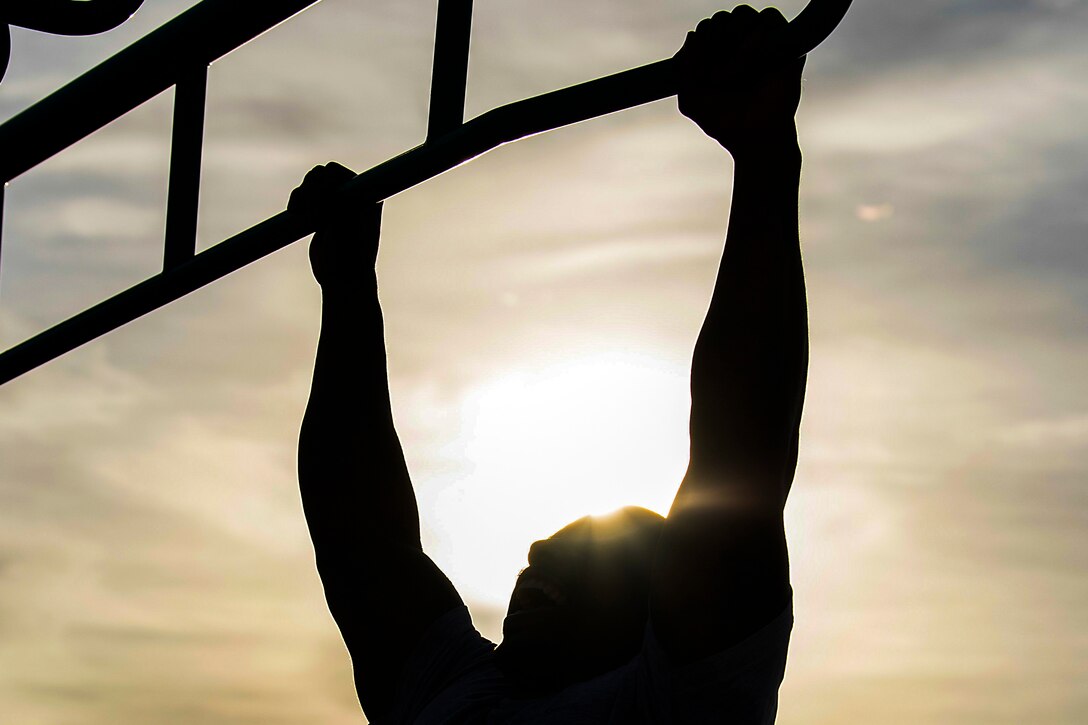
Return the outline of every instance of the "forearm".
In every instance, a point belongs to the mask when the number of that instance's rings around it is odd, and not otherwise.
[[[736,153],[733,197],[728,234],[708,314],[697,343],[692,366],[692,472],[707,471],[716,480],[740,481],[763,488],[750,491],[754,496],[784,501],[795,460],[794,446],[804,392],[808,353],[806,296],[798,233],[798,194],[801,160],[793,128],[746,152]],[[768,479],[780,481],[780,490],[768,490]]]
[[[323,550],[344,551],[365,540],[379,540],[419,548],[419,525],[415,499],[391,412],[382,314],[372,271],[351,289],[323,289],[321,330],[310,398],[301,429],[298,460],[300,485],[307,519],[320,559]]]

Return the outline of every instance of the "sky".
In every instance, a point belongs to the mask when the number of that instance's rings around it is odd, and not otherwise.
[[[805,157],[800,218],[810,297],[812,359],[797,478],[787,510],[796,620],[778,720],[785,725],[1079,723],[1088,719],[1088,488],[1088,244],[1088,54],[1088,3],[1083,0],[859,0],[837,33],[809,58],[799,125]],[[295,450],[316,345],[320,299],[300,242],[0,388],[0,720],[17,724],[361,723],[347,655],[324,603],[296,489]],[[666,511],[685,466],[688,364],[712,285],[730,208],[731,160],[666,100],[508,145],[387,201],[379,266],[395,418],[417,490],[426,549],[458,586],[483,634],[498,638],[507,595],[529,544],[579,516],[635,503]],[[310,166],[334,159],[361,171],[420,143],[425,133],[435,2],[325,0],[211,67],[199,233],[201,250],[277,212]],[[5,210],[0,290],[0,340],[5,348],[159,271],[172,92],[166,93],[10,183]],[[476,1],[466,114],[670,56],[699,19],[721,8],[704,0]],[[60,38],[14,29],[11,67],[0,88],[0,118],[8,118],[191,5],[185,0],[148,0],[128,24],[95,38]],[[802,1],[779,6],[793,17]]]

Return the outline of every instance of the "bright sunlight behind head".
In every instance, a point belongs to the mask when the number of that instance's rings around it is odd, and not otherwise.
[[[430,520],[438,523],[432,554],[466,596],[503,604],[532,542],[546,537],[582,515],[607,513],[632,504],[666,514],[684,473],[688,450],[687,422],[690,400],[686,365],[646,355],[605,353],[513,373],[481,385],[463,399],[461,434],[448,454],[464,458],[468,474],[448,484],[437,494]]]

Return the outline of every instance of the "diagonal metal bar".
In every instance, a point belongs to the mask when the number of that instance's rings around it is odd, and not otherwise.
[[[663,98],[673,93],[672,61],[661,62],[501,107],[486,113],[433,142],[415,148],[366,171],[346,185],[337,204],[362,205],[380,201],[438,175],[503,144],[519,138]],[[282,212],[198,254],[190,260],[145,281],[53,327],[0,354],[0,385],[9,381],[96,338],[184,296],[314,232],[306,222],[287,212]]]
[[[283,212],[194,257],[189,261],[171,270],[150,278],[41,333],[0,355],[0,385],[125,324],[184,296],[311,233],[298,219]]]
[[[164,270],[168,270],[190,259],[195,253],[198,214],[208,66],[200,65],[180,78],[175,88],[174,108],[168,190],[164,254]]]
[[[437,17],[429,111],[428,140],[435,139],[457,128],[463,123],[470,44],[472,13],[472,0],[440,0]]]
[[[204,0],[6,122],[0,128],[0,181],[9,181],[174,85],[187,70],[202,65],[206,66],[319,0],[265,0],[244,4],[234,0]]]

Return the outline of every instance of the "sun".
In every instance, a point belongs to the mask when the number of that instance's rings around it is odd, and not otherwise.
[[[686,367],[658,356],[608,353],[577,358],[561,363],[515,371],[470,390],[461,401],[461,434],[454,446],[467,465],[464,475],[443,488],[434,502],[433,515],[442,530],[436,537],[436,558],[466,596],[498,603],[504,602],[531,543],[583,515],[605,513],[630,504],[666,513],[686,468],[688,448],[687,423],[690,400]]]

